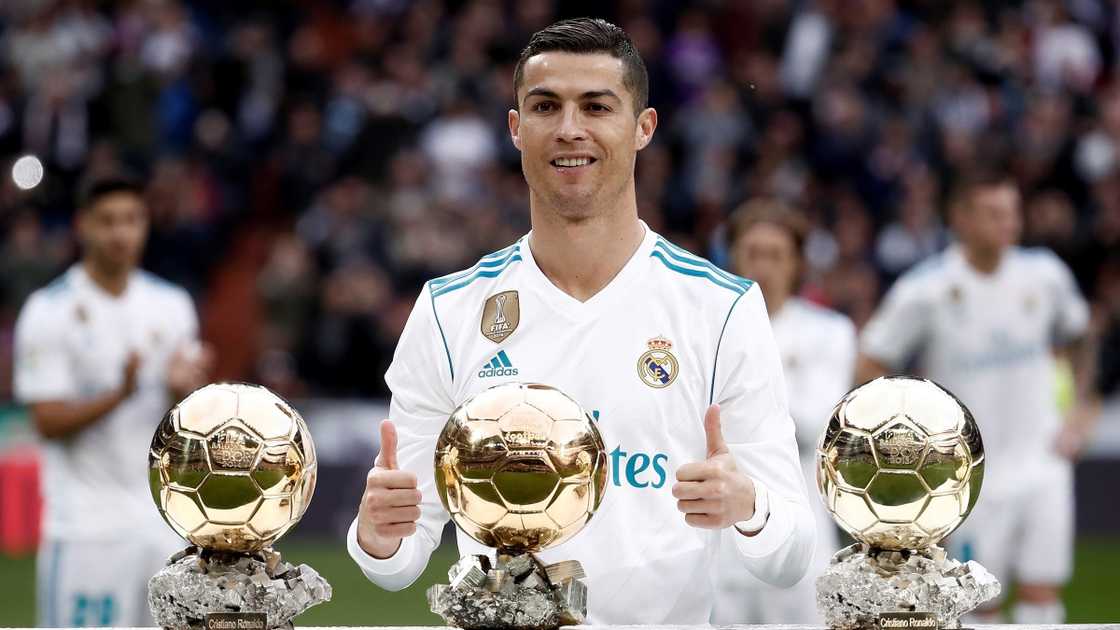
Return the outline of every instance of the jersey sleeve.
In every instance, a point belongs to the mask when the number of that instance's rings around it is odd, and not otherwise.
[[[80,395],[77,379],[71,359],[65,345],[65,338],[46,298],[40,295],[33,295],[26,303],[17,319],[14,342],[14,395],[21,403],[31,403],[74,399]]]
[[[907,274],[898,280],[891,288],[872,317],[864,327],[860,341],[860,352],[892,369],[900,369],[921,347],[927,337],[930,320],[930,309],[923,296],[923,285],[913,275]]]
[[[736,547],[747,570],[762,581],[780,587],[792,586],[804,575],[813,551],[815,537],[814,522],[808,506],[798,455],[793,422],[789,414],[781,363],[760,289],[754,285],[732,305],[719,343],[713,385],[713,402],[720,404],[724,437],[741,471],[753,480],[758,492],[766,492],[769,498],[770,514],[762,530],[754,536],[735,535]]]
[[[438,546],[443,528],[449,518],[438,497],[435,486],[433,459],[437,439],[454,407],[449,391],[451,387],[450,356],[436,316],[429,287],[425,285],[407,322],[385,377],[391,392],[389,416],[398,431],[398,461],[401,469],[415,473],[422,497],[421,516],[414,535],[404,538],[396,554],[388,559],[377,559],[365,553],[357,543],[356,521],[351,525],[347,538],[347,550],[369,580],[387,590],[400,590],[412,584],[423,572],[434,549]]]
[[[803,449],[813,449],[822,432],[835,405],[853,386],[857,346],[856,332],[853,324],[844,315],[821,316],[815,332],[819,341],[815,345],[816,351],[812,361],[804,362],[797,368],[805,372],[801,389],[793,394],[790,401],[790,410],[796,426],[799,446]]]
[[[188,292],[185,289],[178,292],[178,297],[180,304],[181,320],[181,334],[183,340],[198,340],[200,333],[200,327],[198,314],[193,300]]]
[[[1090,315],[1089,306],[1079,290],[1075,277],[1067,265],[1057,256],[1046,249],[1045,258],[1050,288],[1055,309],[1054,333],[1056,343],[1065,343],[1082,336],[1087,332]]]

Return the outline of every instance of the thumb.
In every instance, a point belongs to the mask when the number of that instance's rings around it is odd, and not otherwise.
[[[391,420],[385,419],[380,423],[380,449],[377,459],[376,464],[384,469],[394,470],[398,469],[397,452],[397,432],[395,426]]]
[[[707,452],[707,457],[710,458],[717,455],[725,454],[729,452],[728,448],[723,436],[722,431],[720,415],[720,408],[718,404],[713,404],[707,409],[704,419],[704,426],[706,438]]]

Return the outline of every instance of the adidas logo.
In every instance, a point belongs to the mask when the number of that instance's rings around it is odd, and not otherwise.
[[[503,376],[516,376],[519,372],[517,368],[513,367],[507,353],[503,350],[497,353],[478,373],[479,378],[485,378]]]

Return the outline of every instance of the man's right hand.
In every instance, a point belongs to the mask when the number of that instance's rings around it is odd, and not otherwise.
[[[140,354],[131,351],[124,367],[121,387],[120,389],[122,399],[132,395],[136,391],[138,383],[138,373],[141,362]]]
[[[379,559],[389,558],[397,552],[403,538],[413,534],[421,514],[420,508],[421,496],[416,475],[398,469],[397,452],[397,433],[392,421],[385,419],[380,426],[380,451],[373,467],[367,475],[366,486],[359,509],[357,533],[359,546],[368,554]]]

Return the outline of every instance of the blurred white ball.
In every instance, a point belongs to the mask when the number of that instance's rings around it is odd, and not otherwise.
[[[39,185],[43,180],[45,171],[42,163],[36,156],[30,155],[20,157],[13,165],[12,170],[12,178],[17,187],[23,190],[29,190]]]

